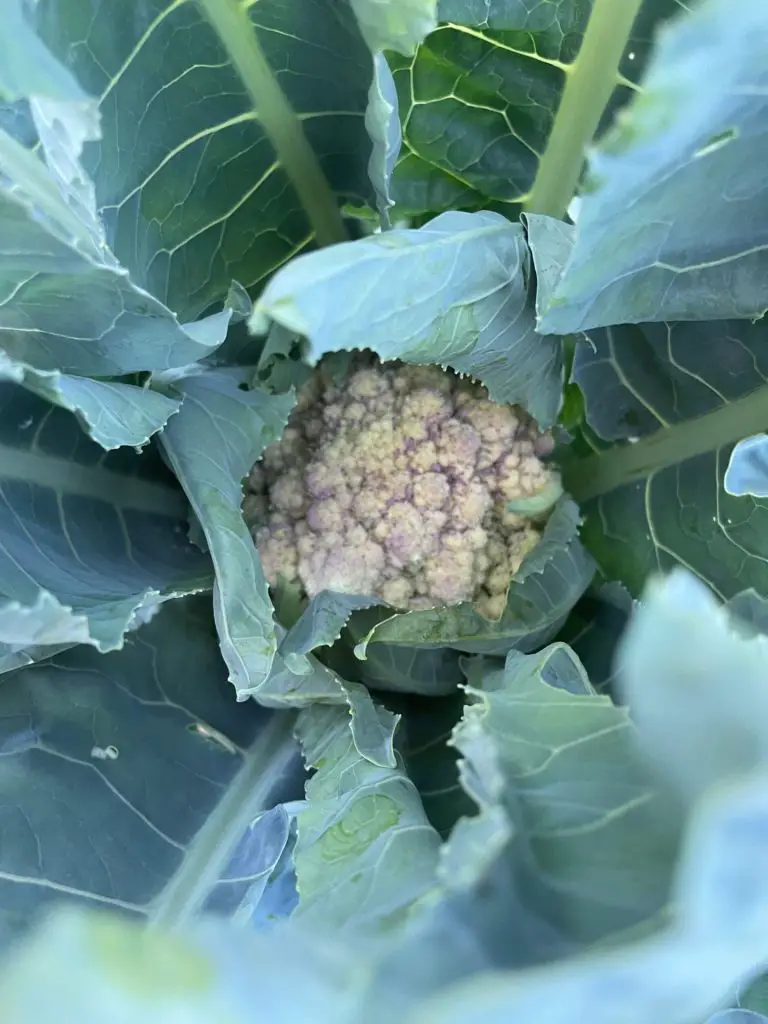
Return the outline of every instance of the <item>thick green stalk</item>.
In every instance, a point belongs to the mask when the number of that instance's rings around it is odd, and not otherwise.
[[[646,477],[650,474],[692,458],[735,443],[744,438],[764,431],[768,426],[768,386],[764,386],[742,398],[702,416],[658,431],[631,444],[613,448],[605,452],[582,459],[568,460],[563,468],[566,490],[580,503]]]
[[[592,140],[618,79],[618,66],[643,0],[595,0],[592,12],[579,54],[569,71],[559,109],[531,192],[525,205],[526,211],[560,218],[564,216],[576,190],[587,147]]]
[[[262,49],[246,9],[236,0],[198,0],[201,8],[222,42],[248,93],[261,125],[275,148],[278,159],[291,181],[307,214],[319,245],[327,245],[349,240],[338,205],[300,123],[275,77]]]

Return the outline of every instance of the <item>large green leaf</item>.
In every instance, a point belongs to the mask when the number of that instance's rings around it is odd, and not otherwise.
[[[575,458],[566,477],[578,498],[590,496],[581,506],[587,517],[582,537],[608,577],[620,580],[636,595],[651,572],[685,565],[725,598],[751,587],[764,594],[768,587],[768,505],[764,499],[726,494],[723,484],[732,443],[764,421],[762,387],[768,377],[765,324],[734,321],[627,326],[592,332],[588,343],[578,346],[572,375],[583,393],[588,424],[602,441],[633,440],[631,447],[616,447],[587,461]]]
[[[247,375],[239,370],[218,370],[187,377],[177,385],[184,399],[180,412],[172,418],[161,437],[162,445],[203,529],[216,571],[214,608],[223,653],[230,671],[230,678],[241,698],[255,693],[269,674],[276,650],[273,610],[259,556],[241,511],[243,480],[268,444],[280,437],[294,402],[293,393],[278,396],[259,390],[249,390],[245,383]]]
[[[91,11],[76,0],[44,0],[36,5],[36,22],[43,40],[99,102],[103,137],[86,148],[83,162],[95,185],[96,199],[111,248],[138,284],[185,319],[189,321],[225,296],[232,277],[256,291],[275,268],[312,243],[312,232],[296,195],[221,44],[195,2],[114,0]],[[371,147],[363,124],[373,63],[349,5],[328,0],[305,0],[287,5],[277,0],[248,4],[251,22],[268,60],[330,182],[341,197],[368,200],[367,164]]]
[[[744,0],[735,16],[731,0],[706,0],[662,35],[640,95],[591,156],[588,184],[580,207],[575,248],[550,305],[541,319],[541,330],[562,333],[613,324],[649,321],[763,316],[768,306],[765,285],[765,185],[761,170],[766,158],[766,57],[768,53],[768,10],[762,0]]]
[[[2,823],[3,841],[0,850],[0,935],[4,942],[35,921],[42,910],[61,900],[114,909],[177,925],[204,908],[222,911],[221,893],[208,904],[216,885],[228,887],[232,907],[232,883],[247,877],[246,864],[254,871],[254,843],[248,827],[260,811],[289,796],[290,768],[296,785],[297,749],[292,739],[293,716],[276,716],[252,703],[238,704],[225,676],[212,621],[208,596],[169,603],[118,652],[104,656],[84,645],[8,676],[0,687]]]
[[[61,142],[48,124],[61,150],[55,157],[67,173],[55,176],[34,153],[0,130],[0,218],[4,227],[0,244],[0,341],[8,355],[41,371],[59,371],[105,377],[143,370],[182,366],[205,357],[222,342],[230,315],[211,318],[206,325],[183,327],[167,307],[136,284],[106,246],[87,185],[80,188],[78,157],[83,138]],[[67,124],[67,108],[61,104],[45,114],[52,117],[63,108],[62,121]],[[39,129],[45,124],[40,113],[36,120]]]
[[[511,834],[518,830],[530,857],[531,899],[539,901],[538,911],[562,934],[579,943],[589,943],[647,920],[664,906],[677,847],[678,829],[676,806],[656,790],[651,773],[638,755],[633,728],[627,712],[614,706],[609,698],[595,695],[576,657],[565,645],[554,645],[533,656],[510,651],[503,669],[483,670],[482,661],[470,665],[468,692],[472,701],[453,739],[480,783],[486,815],[494,804],[501,804],[509,818]]]
[[[591,9],[591,0],[566,0],[556,3],[524,4],[516,0],[442,0],[439,6],[440,25],[419,48],[414,58],[390,56],[398,89],[403,127],[403,151],[394,178],[394,198],[404,213],[440,212],[452,208],[476,209],[492,205],[514,216],[532,185],[569,69],[577,54]],[[621,65],[622,78],[612,108],[624,102],[646,59],[653,29],[659,20],[680,9],[679,0],[645,0]]]
[[[558,414],[562,397],[562,357],[559,339],[541,337],[534,332],[534,316],[530,298],[530,259],[521,227],[497,214],[452,212],[440,216],[418,230],[397,229],[300,257],[272,278],[254,311],[253,324],[259,327],[267,317],[308,338],[310,360],[314,363],[328,352],[369,348],[385,359],[397,358],[416,363],[446,364],[485,383],[494,401],[522,404],[543,426],[550,426]]]
[[[103,652],[121,647],[126,630],[138,624],[169,596],[210,587],[210,560],[186,540],[187,502],[153,449],[139,457],[128,450],[108,454],[83,434],[75,417],[12,383],[0,383],[0,646],[0,667],[5,669],[18,663],[13,657],[29,647],[89,642]]]

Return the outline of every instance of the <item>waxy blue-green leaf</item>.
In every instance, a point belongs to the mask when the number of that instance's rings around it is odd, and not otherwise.
[[[579,215],[575,247],[548,308],[540,319],[540,330],[560,334],[619,323],[761,317],[768,307],[764,281],[766,273],[765,184],[761,169],[768,152],[768,137],[765,130],[768,39],[768,10],[762,0],[744,0],[735,18],[731,0],[705,0],[661,33],[641,91],[592,153]]]
[[[352,740],[359,755],[372,764],[382,767],[394,767],[396,763],[393,742],[393,728],[387,720],[383,720],[366,687],[357,682],[350,682],[314,656],[294,654],[288,661],[277,650],[269,676],[251,695],[263,706],[281,709],[303,709],[316,705],[339,707],[346,713]]]
[[[413,58],[390,55],[399,96],[403,128],[403,148],[394,178],[393,195],[404,216],[437,213],[453,208],[476,210],[490,207],[515,216],[529,193],[553,123],[567,77],[577,55],[593,4],[576,0],[560,0],[556,3],[521,3],[517,0],[440,0],[439,11],[440,26],[422,44]],[[647,57],[654,30],[660,21],[683,8],[682,0],[644,0],[620,65],[620,77],[606,118],[630,97]]]
[[[560,340],[536,335],[530,293],[530,259],[521,226],[495,213],[446,213],[419,229],[396,229],[299,257],[273,277],[256,305],[252,324],[261,328],[267,317],[308,338],[310,362],[315,363],[328,352],[369,348],[382,358],[448,365],[485,383],[494,401],[521,404],[545,427],[554,423],[561,404],[563,365]]]
[[[154,451],[148,450],[140,458],[128,449],[108,454],[83,433],[75,417],[11,382],[0,383],[0,658],[4,670],[24,660],[25,649],[88,642],[103,652],[121,647],[127,630],[138,624],[169,597],[210,587],[210,560],[186,540],[187,500]]]
[[[577,506],[566,496],[560,500],[545,526],[540,543],[526,557],[518,573],[511,583],[506,610],[498,622],[492,622],[479,615],[469,604],[391,615],[381,613],[358,644],[357,655],[364,658],[371,646],[378,644],[423,647],[450,647],[463,652],[501,656],[511,649],[534,650],[550,640],[562,626],[571,610],[591,582],[595,569],[595,564],[578,539],[580,516]],[[450,687],[435,691],[445,693]]]
[[[107,450],[125,446],[140,448],[156,433],[179,408],[180,402],[159,393],[133,385],[92,379],[61,374],[57,371],[39,371],[27,365],[8,358],[0,350],[0,380],[12,381],[56,405],[75,413],[90,437]]]
[[[426,818],[418,792],[400,765],[384,768],[362,758],[353,741],[346,712],[339,709],[317,705],[300,712],[297,729],[307,765],[317,770],[306,786],[306,806],[298,814],[298,836],[294,856],[300,901],[293,917],[332,933],[379,934],[403,925],[414,903],[427,893],[435,882],[440,838]],[[376,709],[380,722],[394,734],[398,718],[383,708]]]
[[[531,891],[541,916],[571,941],[587,944],[646,921],[664,907],[677,848],[679,817],[676,805],[659,792],[652,773],[638,753],[634,731],[627,711],[616,707],[608,697],[596,695],[575,655],[564,645],[554,645],[533,656],[511,650],[502,669],[485,670],[482,661],[469,662],[469,704],[452,740],[469,763],[462,769],[482,792],[480,827],[495,805],[505,812],[511,837],[518,832],[530,858],[526,870],[535,881]]]
[[[587,423],[594,435],[595,456],[575,457],[566,466],[565,483],[579,501],[586,520],[581,536],[608,579],[618,579],[637,597],[650,574],[680,565],[694,572],[724,599],[750,587],[763,594],[768,588],[768,504],[765,499],[727,494],[723,482],[734,443],[765,428],[765,385],[768,378],[768,328],[765,322],[714,321],[705,323],[627,325],[591,332],[586,342],[577,346],[572,375],[583,394]],[[630,441],[613,449],[604,442]]]
[[[247,875],[251,821],[272,804],[298,794],[289,787],[300,786],[298,749],[292,739],[293,716],[275,715],[251,702],[239,705],[227,681],[213,625],[209,595],[169,603],[119,651],[104,656],[85,644],[8,676],[0,687],[0,786],[3,796],[3,841],[0,853],[0,937],[4,943],[34,922],[41,911],[61,901],[104,908],[176,926],[188,921],[206,905],[214,888],[233,890],[232,880]],[[210,910],[226,913],[224,902],[219,898]]]
[[[80,182],[79,149],[86,139],[81,135],[69,143],[58,140],[58,174],[54,174],[34,152],[26,149],[6,132],[0,131],[0,218],[4,226],[0,248],[0,290],[4,298],[0,312],[0,342],[8,355],[37,369],[103,377],[186,365],[205,357],[223,341],[229,317],[222,319],[212,337],[199,337],[199,328],[184,328],[168,308],[133,281],[106,246],[101,225],[91,203],[88,183]]]
[[[280,164],[228,54],[196,3],[159,0],[137,6],[134,0],[113,0],[96,11],[86,10],[78,0],[42,0],[35,6],[35,23],[44,42],[76,76],[81,86],[99,101],[102,139],[86,148],[83,163],[95,186],[96,206],[103,219],[108,245],[135,282],[187,322],[225,298],[232,277],[254,293],[278,266],[312,244],[312,230],[284,168]],[[373,63],[350,6],[327,0],[301,0],[287,5],[280,0],[261,0],[248,5],[248,15],[267,59],[336,195],[364,203],[372,196],[366,172],[371,149],[364,122]]]
[[[280,437],[294,403],[293,393],[278,396],[247,388],[245,371],[217,370],[185,378],[176,385],[184,399],[180,412],[168,422],[160,441],[202,527],[216,572],[214,588],[214,609],[223,654],[239,698],[254,695],[269,675],[277,648],[272,605],[258,553],[241,511],[242,482],[267,446]]]
[[[656,1019],[675,1024],[707,1020],[714,1008],[727,1004],[737,986],[756,972],[768,959],[768,887],[762,863],[768,854],[768,801],[764,773],[717,791],[699,807],[689,827],[675,881],[673,897],[677,912],[674,923],[645,941],[623,944],[525,971],[488,971],[447,989],[417,1009],[410,1019],[413,1024],[498,1024],[510,1020],[548,1024],[614,1024],[618,1020],[640,1024]]]

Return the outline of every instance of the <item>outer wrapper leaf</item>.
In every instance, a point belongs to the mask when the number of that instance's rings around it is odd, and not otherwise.
[[[428,822],[417,791],[399,764],[385,769],[362,758],[352,739],[346,714],[338,709],[316,706],[301,712],[297,730],[308,766],[317,770],[306,786],[306,807],[298,815],[299,833],[294,855],[300,901],[294,916],[308,925],[341,933],[377,934],[401,926],[414,903],[434,885],[440,838]],[[398,719],[381,707],[376,710],[379,721],[393,733]]]
[[[27,365],[8,359],[0,351],[0,379],[9,380],[20,384],[41,397],[76,414],[89,436],[108,451],[126,445],[137,449],[146,444],[150,437],[159,431],[179,408],[180,402],[153,391],[133,385],[94,380],[51,372],[38,371]]]
[[[733,441],[724,439],[721,431],[695,423],[699,416],[720,412],[734,441],[763,427],[758,399],[756,412],[744,412],[739,400],[758,393],[768,377],[765,322],[715,321],[708,323],[626,325],[591,333],[587,343],[577,346],[572,374],[584,396],[587,424],[597,436],[591,445],[603,449],[603,442],[642,438],[668,428],[672,442],[669,464],[654,468],[651,457],[648,473],[629,483],[608,480],[601,495],[581,503],[585,519],[582,538],[608,579],[619,579],[637,597],[650,574],[680,566],[692,570],[724,599],[750,587],[764,593],[768,581],[768,549],[763,521],[768,520],[766,500],[728,494],[723,485]],[[586,464],[576,457],[565,473],[566,485],[577,491]]]
[[[240,706],[228,685],[210,614],[209,596],[168,603],[121,651],[104,656],[84,644],[7,677],[0,688],[0,784],[3,806],[3,840],[0,858],[0,938],[4,944],[37,921],[42,910],[66,902],[178,926],[205,909],[232,916],[247,895],[251,877],[264,867],[263,838],[253,835],[250,822],[274,803],[300,793],[299,761],[290,715],[275,716],[251,702]]]
[[[483,381],[495,401],[523,405],[542,426],[551,426],[560,408],[563,370],[560,341],[535,335],[529,295],[530,274],[529,257],[521,227],[494,213],[451,213],[444,214],[419,229],[399,229],[331,247],[295,260],[271,280],[255,308],[252,324],[260,328],[266,316],[308,338],[310,359],[314,364],[327,352],[370,348],[382,358],[446,365]],[[352,306],[342,298],[350,294],[357,296]]]
[[[560,334],[619,323],[761,317],[765,311],[765,182],[760,170],[767,148],[765,125],[766,55],[768,51],[768,12],[760,0],[740,4],[737,18],[729,0],[707,0],[662,32],[641,92],[591,155],[587,185],[581,202],[575,248],[552,300],[540,319],[540,330]]]
[[[80,182],[79,149],[85,139],[70,140],[57,159],[65,168],[57,175],[4,131],[0,131],[0,214],[4,227],[0,248],[0,287],[5,297],[0,313],[3,347],[9,356],[37,369],[103,377],[183,366],[205,357],[224,340],[229,314],[212,322],[212,337],[201,336],[199,325],[184,328],[173,312],[132,280],[107,247],[95,208],[90,207],[89,182]],[[62,106],[60,116],[66,126],[68,109]],[[41,114],[37,128],[44,127]]]
[[[405,141],[394,179],[394,198],[405,216],[421,216],[451,209],[497,209],[514,218],[532,187],[540,158],[545,148],[567,77],[580,48],[592,5],[573,0],[563,0],[555,5],[522,4],[513,0],[440,0],[439,9],[440,24],[412,58],[390,56],[399,95]],[[620,67],[621,77],[601,128],[632,95],[631,84],[636,82],[646,62],[655,28],[661,20],[680,12],[678,0],[645,0],[637,18]]]
[[[161,0],[139,7],[131,0],[114,0],[91,20],[78,0],[44,0],[35,7],[35,25],[52,52],[73,72],[84,89],[101,100],[102,139],[85,152],[83,164],[95,187],[96,207],[103,217],[108,245],[136,283],[176,312],[183,321],[193,320],[224,298],[233,278],[255,293],[278,266],[312,244],[312,232],[299,201],[266,136],[234,66],[196,4]],[[363,124],[372,72],[371,57],[349,4],[308,0],[288,5],[277,0],[251,4],[249,14],[263,51],[337,195],[361,203],[373,198],[366,174],[371,147]]]
[[[186,540],[187,502],[154,451],[138,457],[127,450],[108,455],[84,435],[74,417],[12,383],[0,383],[0,580],[0,666],[5,670],[18,665],[25,649],[38,648],[37,657],[50,645],[90,643],[102,652],[121,648],[125,632],[142,623],[166,598],[210,587],[210,561]]]
[[[267,445],[280,436],[295,400],[292,393],[280,396],[242,389],[248,375],[238,371],[223,370],[186,378],[177,385],[184,399],[180,413],[170,421],[162,436],[162,445],[203,529],[216,571],[214,607],[222,651],[240,700],[258,692],[259,687],[269,675],[277,647],[271,603],[259,556],[241,511],[242,482]]]

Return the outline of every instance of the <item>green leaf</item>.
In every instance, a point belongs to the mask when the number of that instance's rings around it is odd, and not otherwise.
[[[384,50],[393,50],[405,56],[412,56],[420,43],[437,26],[437,0],[350,0],[365,40],[374,54]]]
[[[568,644],[582,663],[595,690],[616,699],[615,686],[615,654],[617,645],[626,627],[635,604],[624,587],[616,582],[599,584],[589,589],[574,608],[563,628],[557,635],[557,641]]]
[[[85,645],[8,676],[0,688],[0,785],[3,795],[3,843],[0,852],[0,937],[4,943],[33,922],[41,910],[61,901],[106,908],[179,927],[204,907],[223,913],[222,887],[228,890],[230,912],[245,895],[249,881],[241,866],[253,858],[254,842],[249,827],[256,815],[287,795],[291,768],[297,785],[298,751],[292,739],[293,716],[276,716],[252,703],[238,704],[228,684],[211,617],[209,596],[168,603],[121,651],[105,656]]]
[[[354,611],[370,607],[378,603],[377,598],[323,591],[310,600],[297,622],[290,628],[280,644],[279,653],[289,664],[292,658],[305,655],[319,647],[332,646],[339,638],[343,629]]]
[[[724,488],[727,493],[734,496],[752,495],[761,498],[768,498],[768,473],[766,469],[766,445],[768,441],[768,435],[759,434],[739,442],[731,452],[723,483]]]
[[[452,693],[463,680],[458,652],[441,645],[426,647],[407,642],[403,644],[382,642],[379,638],[377,627],[379,623],[395,637],[398,618],[394,619],[381,607],[369,615],[352,616],[349,633],[357,658],[353,669],[365,684],[375,690],[411,694],[421,694],[431,697]],[[364,661],[359,659],[364,653]]]
[[[133,281],[106,247],[95,210],[87,208],[88,195],[69,194],[71,182],[55,177],[37,156],[0,130],[0,218],[4,228],[0,245],[0,286],[4,299],[0,313],[0,328],[4,350],[11,357],[42,371],[55,371],[104,377],[186,365],[206,356],[223,341],[230,315],[219,316],[212,338],[199,337],[199,326],[184,328],[170,310]],[[60,164],[79,158],[79,148],[61,143]]]
[[[167,598],[210,587],[210,560],[186,541],[187,501],[152,449],[139,458],[127,450],[108,455],[83,434],[73,414],[54,407],[14,383],[0,383],[0,493],[0,668],[12,667],[25,648],[87,642],[102,652],[121,648],[125,632],[137,625]]]
[[[675,884],[674,903],[679,909],[675,923],[646,941],[624,944],[527,971],[483,972],[463,983],[447,988],[412,1015],[413,1024],[474,1024],[481,1021],[495,1024],[510,1020],[548,1024],[574,1024],[587,1020],[594,1024],[613,1024],[618,1020],[639,1024],[654,1020],[678,1024],[707,1019],[713,1008],[726,1003],[739,982],[752,974],[768,957],[768,893],[762,861],[768,854],[768,802],[765,775],[757,775],[712,794],[698,810],[688,830]]]
[[[180,402],[150,390],[129,384],[116,383],[35,370],[31,367],[7,358],[0,350],[0,380],[12,381],[56,405],[75,413],[89,436],[107,450],[125,446],[139,448],[146,444],[150,437],[159,431],[179,408]]]
[[[768,521],[766,500],[727,494],[723,481],[734,442],[763,428],[768,363],[765,358],[766,325],[735,321],[716,322],[628,325],[590,332],[588,342],[577,347],[572,376],[583,393],[588,424],[601,441],[631,440],[585,459],[574,456],[564,471],[565,484],[580,503],[586,519],[581,538],[599,563],[606,577],[621,580],[636,597],[651,572],[681,565],[695,573],[725,599],[749,587],[765,593],[768,583],[768,534],[762,524]]]
[[[575,248],[548,309],[541,318],[540,330],[559,334],[619,323],[761,317],[766,312],[764,244],[760,230],[763,208],[761,166],[765,158],[765,60],[768,12],[761,0],[740,4],[737,18],[730,0],[706,0],[661,34],[641,92],[591,155],[588,179],[579,214]]]
[[[637,753],[635,736],[627,711],[614,706],[609,698],[595,695],[579,661],[566,645],[554,645],[533,656],[510,651],[503,669],[484,670],[482,661],[470,664],[468,693],[472,701],[452,740],[469,763],[462,772],[476,779],[471,793],[480,792],[481,820],[499,806],[507,815],[510,837],[518,831],[530,858],[528,870],[534,880],[530,893],[543,917],[572,941],[587,944],[645,921],[663,909],[677,846],[679,813],[674,803],[656,791],[651,774]]]
[[[620,646],[618,664],[621,696],[629,704],[643,744],[666,777],[691,801],[721,781],[764,769],[768,756],[768,638],[760,633],[747,639],[731,622],[727,609],[720,606],[708,588],[690,574],[679,569],[667,577],[649,583],[634,615],[632,627]]]
[[[382,767],[362,758],[353,741],[346,714],[340,709],[316,706],[301,711],[297,731],[308,766],[316,769],[306,788],[306,806],[298,815],[299,833],[294,855],[300,900],[294,918],[338,935],[345,931],[360,934],[384,932],[402,925],[414,904],[434,885],[440,839],[427,820],[416,788],[400,766]],[[384,709],[377,708],[378,719],[394,734],[398,718]]]
[[[447,839],[459,819],[464,816],[475,816],[477,809],[476,804],[459,781],[458,752],[450,742],[452,732],[460,720],[464,709],[464,693],[455,689],[447,696],[419,699],[414,697],[387,699],[387,707],[399,712],[401,717],[397,732],[396,743],[408,775],[417,787],[425,811],[431,823],[443,839]]]
[[[563,370],[560,341],[535,335],[529,297],[530,261],[521,228],[494,213],[453,213],[444,214],[418,230],[398,229],[337,246],[296,259],[271,280],[256,307],[253,323],[260,325],[266,316],[309,338],[309,359],[314,365],[326,352],[370,348],[384,359],[402,359],[408,362],[446,364],[485,383],[494,401],[522,404],[542,426],[552,425],[560,408]],[[341,298],[351,293],[357,297],[352,306]]]
[[[103,136],[84,153],[84,169],[91,177],[110,248],[138,285],[176,312],[183,321],[192,320],[225,297],[233,277],[254,293],[277,267],[312,244],[312,232],[286,171],[279,162],[230,58],[196,4],[163,0],[139,7],[131,0],[114,0],[93,15],[76,0],[40,0],[34,15],[41,38],[77,77],[82,87],[99,100]],[[371,148],[364,124],[372,60],[349,6],[326,0],[304,0],[287,6],[279,0],[261,0],[246,9],[261,47],[329,181],[340,198],[366,202],[371,194],[366,170]]]
[[[359,643],[357,656],[366,657],[371,646],[379,643],[420,647],[451,647],[464,652],[492,655],[506,653],[509,649],[533,650],[550,640],[564,623],[569,612],[586,589],[594,574],[594,563],[578,539],[580,516],[577,506],[566,497],[558,503],[543,532],[541,541],[527,556],[510,587],[507,607],[499,622],[492,622],[479,615],[468,604],[379,617]]]
[[[280,436],[295,400],[292,393],[278,396],[247,388],[245,371],[218,370],[186,378],[177,384],[184,400],[180,412],[169,421],[160,441],[202,527],[215,568],[214,607],[222,651],[239,698],[255,694],[269,674],[277,647],[273,619],[273,610],[257,550],[241,512],[242,482],[267,445]]]
[[[578,53],[592,4],[571,0],[550,4],[523,4],[515,0],[441,0],[439,7],[440,26],[421,45],[414,59],[391,56],[403,123],[403,151],[394,179],[394,199],[405,214],[438,213],[451,208],[476,209],[491,206],[515,217],[531,189],[568,73]],[[645,0],[620,67],[622,77],[609,112],[626,101],[646,60],[653,30],[660,20],[682,8],[676,0]]]

